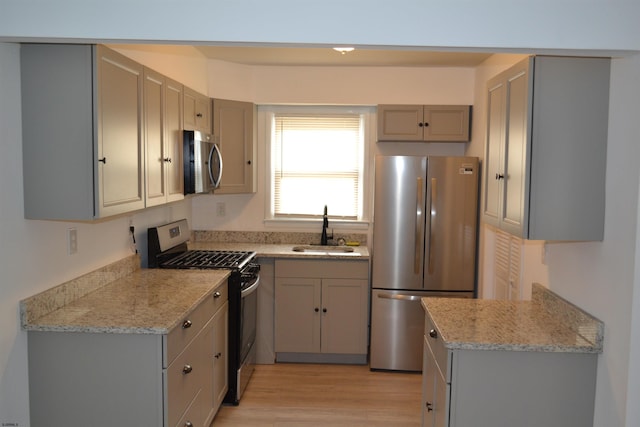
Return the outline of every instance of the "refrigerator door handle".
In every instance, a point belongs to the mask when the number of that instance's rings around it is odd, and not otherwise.
[[[405,300],[406,301],[418,301],[422,298],[421,296],[411,295],[396,294],[386,293],[377,293],[377,297],[383,299]]]
[[[437,205],[437,178],[431,178],[431,193],[430,197],[429,218],[429,228],[428,245],[429,249],[428,264],[428,272],[431,276],[434,272],[434,264],[435,244],[433,236],[434,232],[433,231],[436,223],[437,211],[436,207]]]
[[[422,218],[423,214],[423,187],[422,178],[418,176],[417,181],[416,208],[415,240],[414,261],[414,274],[420,274],[420,269],[423,255],[422,255],[421,237],[423,233],[423,224],[424,222]]]

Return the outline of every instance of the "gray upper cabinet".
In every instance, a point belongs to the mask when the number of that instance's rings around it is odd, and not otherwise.
[[[184,89],[184,119],[183,126],[185,130],[197,130],[207,134],[211,134],[212,121],[211,120],[211,101],[208,97],[197,92],[185,86]]]
[[[484,174],[483,221],[517,236],[535,240],[603,240],[604,234],[605,182],[610,60],[603,58],[578,58],[537,56],[528,58],[490,80],[487,85],[488,115]]]
[[[183,185],[184,181],[183,176],[182,147],[183,92],[182,85],[156,72],[144,67],[144,109],[146,168],[146,189],[145,193],[146,207],[158,205],[184,198]]]
[[[214,140],[219,146],[223,157],[224,167],[220,186],[214,191],[219,194],[255,193],[257,189],[256,156],[256,124],[257,116],[255,112],[255,105],[249,102],[218,99],[213,99],[213,128]]]
[[[25,217],[33,219],[90,220],[144,208],[143,119],[143,66],[103,46],[83,45],[49,45],[27,44],[21,46],[21,62],[23,133],[23,160]]]
[[[470,120],[471,107],[463,105],[378,105],[378,133],[377,137],[378,141],[396,141],[433,142],[469,142]]]

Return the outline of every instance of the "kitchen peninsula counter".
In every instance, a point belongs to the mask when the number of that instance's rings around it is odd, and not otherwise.
[[[603,348],[603,323],[555,294],[539,284],[533,284],[532,301],[507,301],[472,299],[436,298],[422,298],[422,304],[447,349],[555,352],[601,353]]]
[[[21,301],[20,306],[23,330],[33,331],[115,333],[140,334],[166,334],[176,326],[229,276],[229,270],[195,270],[139,269],[139,256],[133,256],[131,260],[125,259]]]

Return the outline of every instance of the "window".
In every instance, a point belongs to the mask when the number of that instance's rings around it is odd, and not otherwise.
[[[363,190],[367,128],[371,109],[364,107],[296,107],[268,107],[267,124],[270,153],[270,213],[272,218],[279,219],[289,218],[294,219],[317,218],[323,215],[324,205],[328,206],[329,217],[360,222],[364,215],[364,194]]]

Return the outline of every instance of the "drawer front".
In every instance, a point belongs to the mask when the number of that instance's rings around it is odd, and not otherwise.
[[[212,317],[217,310],[224,305],[228,298],[228,291],[227,282],[226,281],[217,288],[206,298],[190,313],[182,320],[181,324],[169,332],[166,338],[163,366],[166,368],[200,331],[203,327]]]
[[[276,277],[285,277],[326,278],[363,279],[368,279],[369,267],[369,262],[365,260],[356,261],[336,260],[323,260],[321,259],[307,260],[298,259],[294,260],[276,259],[275,264],[275,273]]]
[[[425,340],[431,351],[434,356],[437,365],[447,383],[451,383],[450,373],[449,352],[446,348],[443,341],[428,314],[425,317]]]
[[[175,359],[166,370],[166,392],[168,425],[173,426],[181,419],[186,409],[200,391],[206,386],[205,381],[211,381],[211,361],[207,356],[212,352],[208,349],[214,345],[210,341],[211,335],[206,333],[211,324],[210,322],[201,332]],[[199,422],[193,424],[198,426]]]

